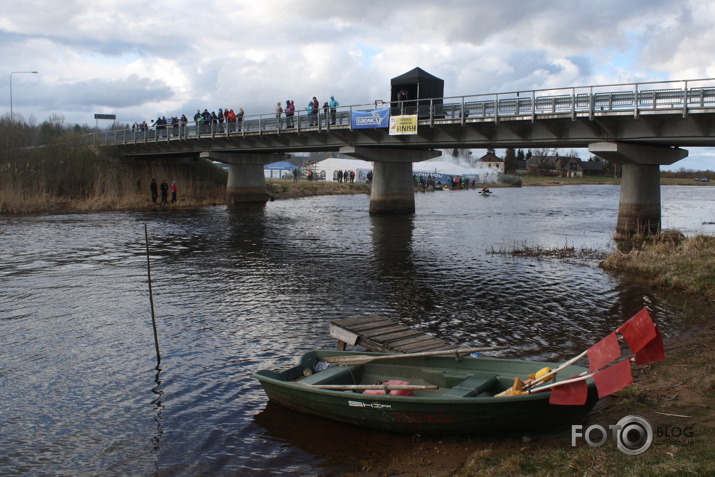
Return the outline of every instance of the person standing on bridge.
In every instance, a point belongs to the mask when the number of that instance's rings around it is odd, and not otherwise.
[[[320,104],[315,96],[314,96],[312,100],[312,109],[313,117],[316,126],[319,125]]]
[[[277,128],[279,131],[281,128],[281,116],[283,112],[283,108],[282,107],[281,102],[277,102],[276,110]]]
[[[161,203],[166,205],[167,201],[168,191],[169,187],[168,184],[165,179],[162,183],[160,187],[161,191]]]
[[[286,128],[293,128],[294,126],[293,122],[294,110],[295,109],[290,100],[286,100],[285,114],[286,118]]]
[[[150,186],[152,201],[154,203],[156,203],[158,195],[158,188],[155,177],[153,178],[151,182]]]
[[[331,124],[334,125],[336,124],[337,110],[337,106],[338,108],[339,104],[335,99],[333,95],[332,97],[331,95],[329,104],[331,119]]]
[[[315,125],[315,121],[313,111],[313,101],[311,101],[306,107],[306,113],[308,116],[309,122],[309,126],[313,126]]]
[[[236,114],[237,124],[237,130],[242,132],[243,128],[243,118],[245,113],[244,112],[243,108],[239,108],[239,112]]]

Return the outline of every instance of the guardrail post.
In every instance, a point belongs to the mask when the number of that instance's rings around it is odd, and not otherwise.
[[[461,112],[460,110],[461,125],[464,126],[466,121],[465,103],[465,99],[463,95],[461,98]]]
[[[571,110],[572,121],[575,121],[576,115],[575,110],[576,112],[576,92],[575,88],[572,88]]]
[[[499,120],[499,94],[497,93],[495,97],[494,114],[494,120],[495,124],[498,124]]]
[[[532,105],[531,112],[531,120],[533,124],[535,121],[535,112],[536,108],[535,103],[535,91],[532,90],[532,96],[531,101]]]
[[[434,128],[434,101],[431,97],[430,99],[430,119],[430,127]],[[418,119],[419,121],[419,117],[418,115]]]
[[[683,94],[684,94],[683,103],[683,118],[687,117],[688,111],[688,82],[687,79],[684,83]]]
[[[634,86],[634,119],[637,119],[639,114],[639,105],[638,90],[638,86],[637,82]]]

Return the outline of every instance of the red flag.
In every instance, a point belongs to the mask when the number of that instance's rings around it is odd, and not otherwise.
[[[656,337],[652,340],[640,351],[635,356],[637,365],[648,364],[648,363],[660,361],[665,359],[664,347],[661,335],[659,330],[656,325],[655,329],[656,331]]]
[[[615,331],[587,350],[589,363],[589,371],[592,373],[597,371],[621,356],[621,351]]]
[[[630,361],[624,360],[593,375],[598,392],[599,399],[614,393],[627,386],[633,382]]]
[[[646,346],[650,341],[654,339],[656,335],[655,326],[646,308],[645,307],[620,327],[616,330],[624,337],[634,355]]]
[[[551,395],[548,402],[552,405],[583,405],[586,403],[588,394],[588,385],[585,380],[583,380],[554,387],[551,391]]]

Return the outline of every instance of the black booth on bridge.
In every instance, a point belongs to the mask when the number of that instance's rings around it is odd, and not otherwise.
[[[432,104],[437,106],[436,111],[441,111],[442,99],[444,95],[444,80],[436,77],[418,67],[412,70],[392,79],[391,82],[391,115],[408,114],[419,114],[420,117],[429,117],[430,98],[440,98],[432,100]]]

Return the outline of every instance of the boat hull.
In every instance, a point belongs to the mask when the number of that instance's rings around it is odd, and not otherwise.
[[[555,367],[554,363],[546,363],[486,358],[465,358],[460,361],[450,358],[409,358],[372,363],[359,366],[345,366],[328,373],[321,371],[308,378],[291,379],[303,369],[310,368],[320,356],[339,355],[339,351],[306,352],[298,366],[286,372],[260,371],[253,374],[261,383],[269,399],[274,402],[297,411],[360,426],[392,432],[435,434],[502,432],[519,431],[554,431],[565,430],[584,419],[598,399],[594,384],[589,382],[589,393],[585,404],[576,406],[549,405],[549,392],[515,396],[493,397],[493,393],[505,389],[515,376],[524,377],[545,366]],[[320,373],[326,373],[322,383],[347,384],[339,374],[349,374],[354,384],[369,382],[379,375],[407,380],[415,384],[435,384],[441,387],[436,391],[416,391],[414,396],[368,395],[346,390],[334,390],[318,389],[302,383],[308,380],[319,384]],[[461,397],[447,394],[455,384],[476,374],[487,377],[494,386],[488,391],[475,396]],[[567,378],[582,372],[583,368],[573,366],[565,370]],[[487,374],[492,373],[496,380]]]

